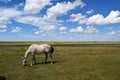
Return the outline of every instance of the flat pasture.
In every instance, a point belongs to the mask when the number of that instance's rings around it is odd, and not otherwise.
[[[118,42],[0,42],[0,80],[119,80],[120,78],[120,43]],[[40,44],[47,43],[53,45],[53,46],[55,49],[55,51],[53,55],[54,64],[49,64],[49,59],[47,64],[44,64],[44,58],[45,60],[44,54],[36,55],[37,64],[32,66],[30,66],[31,58],[30,54],[28,57],[28,61],[27,66],[23,67],[22,64],[22,57],[30,44],[34,44],[32,43]]]

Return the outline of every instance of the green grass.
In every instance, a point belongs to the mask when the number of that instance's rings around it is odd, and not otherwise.
[[[110,43],[98,43],[97,45],[94,43],[82,43],[82,46],[79,42],[79,45],[73,43],[55,43],[53,42],[49,44],[51,44],[54,46],[55,50],[53,57],[54,59],[54,63],[53,65],[49,64],[44,64],[44,55],[36,55],[37,62],[38,64],[31,67],[30,64],[30,55],[28,61],[28,66],[23,67],[22,64],[22,60],[21,55],[22,57],[24,53],[30,43],[26,43],[20,44],[16,43],[12,44],[8,43],[6,44],[4,43],[5,46],[2,46],[3,44],[0,46],[0,77],[5,77],[6,79],[7,80],[119,80],[120,78],[119,73],[120,75],[120,48],[119,43],[114,43],[116,44]]]

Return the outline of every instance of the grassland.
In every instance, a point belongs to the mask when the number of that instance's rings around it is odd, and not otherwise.
[[[116,42],[117,43],[111,42],[67,42],[21,42],[0,42],[0,80],[119,80],[120,78],[119,73],[120,75],[120,43]],[[44,43],[48,43],[52,45],[55,49],[54,55],[53,56],[54,60],[54,64],[53,65],[49,64],[44,64],[44,55],[36,55],[37,63],[38,64],[31,67],[30,64],[30,57],[29,55],[28,62],[28,66],[23,67],[22,64],[22,60],[21,55],[22,57],[24,53],[28,46],[34,43],[40,44]]]

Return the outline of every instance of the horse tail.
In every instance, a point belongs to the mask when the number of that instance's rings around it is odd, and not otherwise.
[[[54,51],[54,48],[51,46],[51,53],[55,52]]]

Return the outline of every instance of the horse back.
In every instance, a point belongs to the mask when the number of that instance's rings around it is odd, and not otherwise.
[[[54,49],[51,45],[47,44],[37,45],[39,44],[32,44],[29,48],[28,50],[32,53],[53,53],[54,51]]]

